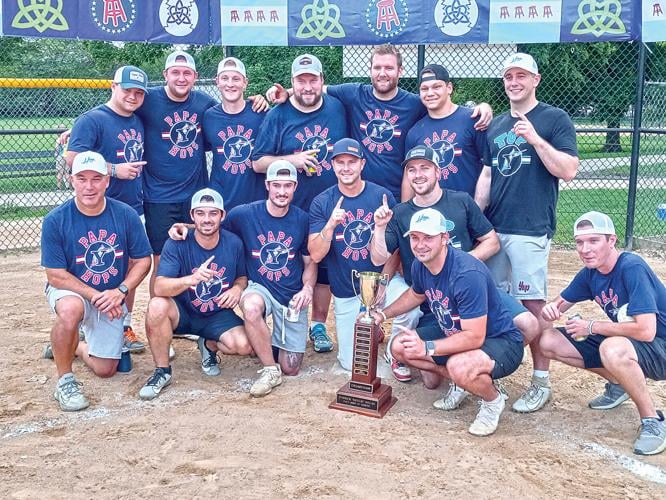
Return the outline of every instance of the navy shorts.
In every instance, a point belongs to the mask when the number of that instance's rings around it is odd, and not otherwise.
[[[243,325],[243,320],[231,309],[222,309],[212,315],[192,317],[176,300],[179,316],[179,321],[174,333],[181,334],[191,334],[199,336],[209,340],[219,341],[220,337],[229,330],[235,327]]]
[[[656,336],[652,342],[643,342],[628,338],[637,353],[638,359],[638,363],[646,378],[654,380],[666,380],[666,339]],[[608,338],[602,335],[595,335],[589,336],[583,341],[577,341],[570,335],[566,331],[564,327],[556,328],[573,346],[579,353],[583,359],[585,368],[604,368],[600,357],[599,348],[602,342]]]
[[[173,203],[154,203],[144,201],[145,225],[147,235],[154,254],[160,255],[164,245],[168,237],[168,231],[174,223],[193,223],[190,214],[190,208],[191,204],[189,201]]]
[[[317,284],[326,285],[330,285],[329,279],[328,276],[328,269],[326,264],[322,262],[323,263],[319,263],[318,267]]]
[[[523,358],[524,351],[523,342],[504,337],[499,337],[489,338],[487,336],[480,350],[487,354],[496,363],[491,373],[491,378],[494,380],[505,377],[513,373],[519,366]],[[446,337],[437,323],[434,315],[429,315],[430,317],[423,317],[416,330],[420,338],[425,341],[430,340],[437,340]],[[445,366],[448,360],[451,355],[443,356],[432,356],[433,361],[438,365]]]

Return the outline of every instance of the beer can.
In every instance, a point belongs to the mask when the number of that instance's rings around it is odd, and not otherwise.
[[[586,340],[588,336],[586,335],[577,335],[579,336],[574,336],[574,340],[581,342]],[[581,314],[577,313],[574,314],[568,317],[569,321],[570,320],[582,319],[582,318]]]
[[[295,300],[292,298],[289,303],[285,316],[286,321],[293,322],[298,322],[299,318],[300,312],[295,306]]]

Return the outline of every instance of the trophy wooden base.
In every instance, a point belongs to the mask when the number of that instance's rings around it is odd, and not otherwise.
[[[376,378],[372,384],[359,383],[353,380],[345,384],[337,391],[336,400],[329,404],[329,408],[356,413],[381,419],[396,402],[397,398],[392,396],[392,388],[385,384],[381,384],[381,378]]]

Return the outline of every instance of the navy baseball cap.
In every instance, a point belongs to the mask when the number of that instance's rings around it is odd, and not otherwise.
[[[450,82],[451,80],[449,73],[446,68],[441,65],[437,64],[431,64],[426,66],[421,70],[420,75],[420,82],[434,80],[440,80],[446,82]]]
[[[413,148],[407,152],[405,159],[402,163],[402,167],[404,168],[410,160],[417,159],[423,159],[431,162],[438,168],[440,159],[439,156],[435,150],[427,146],[423,145],[418,145]]]
[[[123,66],[118,68],[114,76],[113,82],[118,84],[123,89],[137,88],[145,91],[147,90],[148,78],[146,73],[138,67],[132,66]]]
[[[334,144],[332,152],[331,158],[334,158],[339,155],[344,154],[349,154],[358,158],[363,159],[364,155],[360,145],[356,140],[349,138],[344,138],[339,140]]]

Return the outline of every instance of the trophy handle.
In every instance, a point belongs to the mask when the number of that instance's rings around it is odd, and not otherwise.
[[[360,295],[359,291],[356,290],[355,285],[355,278],[360,278],[360,274],[357,270],[353,269],[351,271],[351,281],[354,294],[358,297]]]

